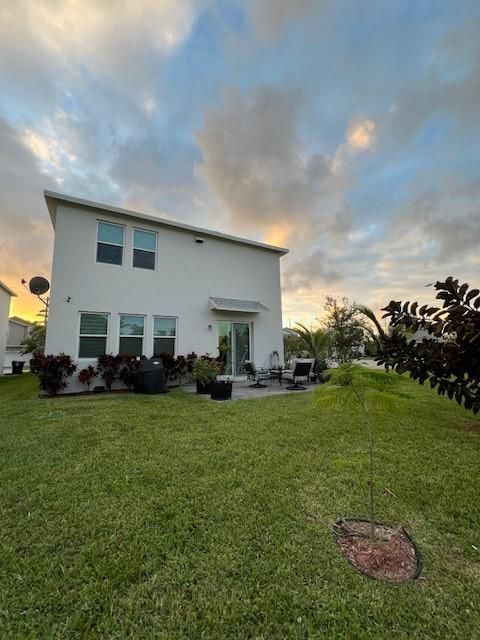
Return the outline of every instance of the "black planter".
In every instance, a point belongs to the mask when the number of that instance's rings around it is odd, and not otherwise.
[[[210,394],[211,392],[211,387],[212,383],[210,382],[205,381],[201,380],[197,380],[196,383],[196,390],[198,394]]]
[[[222,401],[231,399],[232,391],[232,383],[225,381],[217,381],[212,383],[211,388],[211,400],[217,400]]]

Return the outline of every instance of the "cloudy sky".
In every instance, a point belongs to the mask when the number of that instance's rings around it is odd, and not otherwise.
[[[21,293],[20,278],[40,274],[49,277],[53,235],[42,193],[44,188],[175,219],[289,247],[291,253],[283,259],[284,323],[313,319],[320,314],[325,294],[343,295],[378,309],[392,299],[429,299],[425,285],[450,274],[480,285],[480,3],[476,0],[249,0],[240,1],[150,0],[2,0],[0,12],[0,278],[20,294],[12,310],[18,315],[33,316],[38,308],[30,296]]]

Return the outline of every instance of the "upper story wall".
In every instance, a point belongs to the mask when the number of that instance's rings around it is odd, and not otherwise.
[[[84,310],[100,310],[118,307],[126,313],[136,313],[154,306],[158,313],[174,314],[197,305],[208,305],[208,296],[259,300],[274,312],[281,310],[279,263],[278,253],[207,236],[202,244],[195,243],[195,233],[161,226],[134,218],[129,219],[107,212],[60,204],[57,210],[52,279],[52,305],[59,297],[71,299]],[[123,259],[123,265],[99,264],[96,259],[98,220],[124,225],[125,229]],[[156,232],[157,236],[156,267],[154,271],[133,267],[133,228]]]

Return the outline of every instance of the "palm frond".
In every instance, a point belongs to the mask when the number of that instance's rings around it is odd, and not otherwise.
[[[358,305],[357,310],[363,315],[374,325],[377,332],[376,336],[372,329],[365,325],[365,329],[372,335],[381,339],[385,338],[386,334],[383,328],[378,320],[375,315],[375,314],[371,308],[365,305]]]

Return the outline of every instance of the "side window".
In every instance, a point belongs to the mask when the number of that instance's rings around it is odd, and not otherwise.
[[[157,234],[153,232],[146,231],[138,229],[133,229],[133,266],[139,268],[154,270],[155,268],[156,256]]]
[[[106,353],[108,330],[108,314],[92,313],[80,313],[79,358],[95,358]]]
[[[123,261],[124,237],[124,226],[102,222],[98,222],[97,237],[97,262],[105,263],[109,264],[122,265]]]
[[[120,315],[120,327],[119,354],[128,355],[141,356],[143,352],[143,345],[145,321],[145,317],[138,315]]]
[[[169,353],[173,356],[175,356],[176,350],[176,327],[177,323],[175,317],[154,317],[154,341],[153,352],[154,356],[158,356],[163,353]]]

